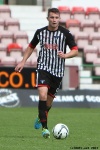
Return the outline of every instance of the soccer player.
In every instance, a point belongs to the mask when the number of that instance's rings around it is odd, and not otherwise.
[[[74,57],[78,55],[78,49],[74,39],[72,35],[69,30],[59,25],[60,19],[60,13],[58,9],[56,8],[51,8],[49,9],[48,10],[48,14],[47,18],[48,22],[48,25],[39,29],[37,29],[35,33],[24,54],[22,61],[15,67],[15,71],[21,72],[21,71],[23,68],[25,63],[34,50],[34,49],[38,43],[40,43],[40,47],[39,54],[37,62],[37,75],[39,99],[38,108],[38,115],[35,121],[34,125],[35,129],[39,129],[42,125],[42,136],[45,138],[49,138],[50,136],[50,132],[49,132],[47,123],[48,113],[52,105],[53,100],[58,90],[62,80],[62,78],[64,75],[64,69],[65,59],[66,59]],[[67,52],[67,45],[69,46],[70,50],[70,52]]]

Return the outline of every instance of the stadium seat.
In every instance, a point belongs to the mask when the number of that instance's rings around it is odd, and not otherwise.
[[[15,58],[14,58],[10,56],[4,56],[6,57],[2,57],[1,60],[1,65],[4,66],[15,66],[16,63]]]
[[[60,19],[61,17],[60,21],[60,25],[64,27],[66,27],[66,21],[71,18],[71,12],[69,7],[65,6],[59,6],[58,8],[60,12]]]
[[[0,18],[2,18],[6,19],[10,17],[11,17],[11,11],[9,6],[7,5],[0,5]]]
[[[86,53],[85,56],[85,61],[88,63],[92,63],[98,58],[98,54],[97,53],[93,53],[89,52],[91,53]]]
[[[26,32],[24,31],[18,31],[14,33],[14,42],[20,44],[22,46],[26,46],[24,45],[28,44],[28,36]]]
[[[71,32],[73,34],[80,31],[80,21],[76,19],[70,19],[66,21],[66,28],[68,28]]]
[[[85,12],[84,7],[79,7],[77,6],[75,7],[76,6],[72,7],[71,11],[73,18],[73,19],[77,19],[81,21],[81,20],[85,19]]]
[[[2,18],[0,18],[0,31],[5,29],[5,20]]]
[[[100,33],[98,32],[94,32],[89,35],[89,40],[91,44],[95,46],[100,47]]]
[[[31,60],[28,58],[25,64],[25,66],[30,67],[31,65]],[[23,56],[19,57],[16,57],[16,64],[18,64],[23,58]]]
[[[17,43],[11,43],[7,45],[7,52],[15,51],[19,50],[22,51],[22,46]]]
[[[95,22],[95,27],[97,32],[100,32],[100,18],[99,20]]]
[[[78,33],[77,31],[75,38],[79,49],[84,49],[85,45],[88,45],[89,43],[89,35],[85,32],[83,32],[79,31]]]
[[[99,50],[97,46],[95,45],[85,45],[84,50],[84,54],[89,53],[95,53],[99,54]]]
[[[60,12],[60,13],[65,12],[66,13],[67,12],[71,12],[70,9],[70,7],[66,6],[58,6],[58,8]]]
[[[85,19],[81,21],[81,30],[87,32],[89,35],[91,32],[95,32],[95,22],[93,20],[87,19]]]
[[[89,19],[90,19],[96,22],[97,21],[100,19],[100,12],[99,8],[95,7],[87,7],[86,10],[86,14],[88,18]]]
[[[37,56],[36,57],[35,55],[31,61],[31,65],[36,68],[37,66]]]
[[[8,44],[7,49],[7,51],[10,56],[15,58],[16,60],[17,57],[21,57],[22,55],[22,50],[23,50],[22,46],[18,45],[20,44],[14,43],[10,43],[12,44]]]
[[[3,44],[8,45],[9,43],[13,43],[13,33],[9,31],[5,30],[2,30],[0,33],[0,35],[1,43],[5,43]]]
[[[5,20],[5,29],[11,31],[15,32],[19,30],[20,30],[20,24],[18,20],[19,19],[9,18]]]
[[[7,46],[5,44],[1,43],[0,44],[0,61],[1,59],[1,58],[7,55]]]

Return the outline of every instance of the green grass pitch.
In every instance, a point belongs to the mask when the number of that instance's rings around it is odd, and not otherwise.
[[[100,109],[82,108],[52,108],[49,113],[48,124],[50,132],[51,131],[52,131],[53,126],[57,124],[58,123],[62,123],[66,124],[69,128],[69,135],[67,139],[61,140],[54,139],[51,132],[51,138],[49,139],[44,139],[41,134],[41,129],[37,130],[33,129],[33,124],[34,120],[37,115],[37,108],[32,107],[28,108],[8,108],[0,107],[0,150],[65,150],[86,149],[96,149],[100,150]]]

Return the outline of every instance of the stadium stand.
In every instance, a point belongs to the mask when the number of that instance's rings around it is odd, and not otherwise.
[[[3,18],[0,18],[0,31],[4,30],[5,26],[5,22]]]
[[[0,18],[6,19],[10,17],[11,17],[11,11],[9,6],[7,5],[0,5]]]
[[[73,19],[79,19],[77,20],[81,21],[86,18],[85,11],[84,7],[82,7],[74,6],[73,8],[72,6],[71,13]]]
[[[28,44],[28,36],[26,32],[24,31],[16,31],[14,34],[14,42],[19,44],[23,46],[27,44]]]
[[[99,47],[100,45],[100,33],[98,32],[92,32],[91,34],[90,32],[89,38],[90,44],[94,45],[95,47],[95,45]]]
[[[83,51],[84,49],[84,55],[87,53],[95,53],[99,54],[99,48],[95,45],[85,45]]]
[[[7,47],[7,51],[8,55],[14,58],[15,58],[15,60],[18,60],[16,59],[21,57],[22,57],[23,49],[24,48],[20,45],[16,43],[10,43],[12,44],[8,44]]]
[[[96,22],[97,21],[100,19],[100,11],[98,7],[87,7],[86,10],[86,14],[88,18],[89,19],[90,19]]]
[[[79,48],[79,52],[81,53],[82,51],[82,55],[78,55],[82,57],[76,57],[75,60],[70,60],[72,59],[65,61],[66,66],[67,65],[74,65],[72,64],[78,65],[79,69],[80,79],[80,89],[83,89],[87,87],[88,84],[89,88],[93,83],[92,75],[93,75],[92,69],[87,67],[84,67],[84,62],[88,67],[88,64],[92,64],[90,65],[93,66],[95,60],[99,59],[100,52],[98,55],[99,49],[99,40],[100,34],[99,36],[100,24],[100,13],[98,8],[95,8],[94,13],[93,11],[94,7],[80,7],[75,6],[71,7],[66,5],[65,6],[59,5],[58,7],[61,13],[61,19],[60,23],[71,31],[74,36]],[[13,64],[13,65],[17,63],[19,62],[19,61],[22,57],[23,53],[29,42],[32,38],[36,29],[46,25],[47,24],[46,17],[46,12],[42,12],[42,11],[41,7],[36,6],[32,6],[26,7],[28,6],[23,6],[23,13],[22,10],[22,6],[17,6],[13,5],[15,6],[5,6],[5,8],[1,7],[6,10],[5,11],[3,10],[3,13],[0,12],[0,27],[2,31],[6,30],[5,34],[6,33],[10,30],[10,34],[13,34],[11,39],[13,40],[8,42],[8,38],[6,38],[12,35],[8,35],[4,36],[5,40],[1,40],[3,36],[0,36],[1,47],[6,50],[2,51],[0,47],[0,56],[3,51],[2,55],[6,56],[7,54],[7,60],[9,59],[8,57],[12,58],[12,55],[15,60],[15,63],[12,60]],[[38,51],[39,45],[38,45],[35,52],[32,55],[27,62],[26,66],[36,66],[37,55]],[[16,43],[21,45],[23,50],[20,53],[20,50],[12,50],[11,54],[6,48],[7,46],[8,45],[12,43]],[[14,58],[15,54],[16,56],[18,55],[13,53],[18,52],[19,52],[17,59]],[[7,44],[3,48],[3,42]],[[2,60],[2,64],[6,64],[6,62]],[[4,12],[5,17],[3,19],[2,15]],[[91,86],[91,88],[96,88],[95,84],[94,86]],[[13,32],[12,27],[15,30],[17,32]],[[34,15],[29,15],[31,14],[36,14]],[[78,20],[75,22],[73,21]],[[13,25],[13,27],[10,26]],[[97,75],[97,73],[94,74]],[[15,26],[16,23],[16,28]],[[6,53],[4,52],[7,51]]]
[[[4,66],[15,66],[16,62],[15,58],[10,56],[4,56],[6,57],[2,57],[1,60],[1,65]]]
[[[100,32],[100,18],[99,20],[95,22],[95,28],[97,32]]]
[[[67,22],[65,21],[71,18],[71,11],[69,7],[65,6],[59,6],[58,8],[60,12],[60,18],[61,16],[60,23],[63,25]]]
[[[10,31],[15,32],[20,30],[20,24],[18,20],[19,19],[11,18],[7,18],[5,21],[5,30],[9,30]]]
[[[76,41],[79,49],[84,49],[85,45],[88,45],[89,43],[89,37],[88,33],[81,31],[80,31],[76,33],[75,36]]]
[[[1,43],[0,44],[0,61],[1,63],[1,58],[7,55],[7,51],[5,50],[7,50],[7,46],[5,44]]]
[[[70,19],[66,21],[66,28],[67,28],[72,32],[70,33],[74,34],[80,31],[80,21],[76,19]]]
[[[95,22],[93,20],[87,19],[83,19],[81,22],[81,29],[82,31],[87,33],[90,34],[91,32],[95,32]]]
[[[9,43],[13,43],[14,39],[13,37],[13,33],[7,30],[2,30],[0,33],[0,39],[1,43],[5,43],[3,44],[8,45]]]

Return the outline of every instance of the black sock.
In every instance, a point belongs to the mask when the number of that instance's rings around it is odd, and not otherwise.
[[[39,100],[38,108],[39,114],[39,118],[41,122],[43,128],[44,128],[48,129],[47,124],[47,110],[46,101]]]

